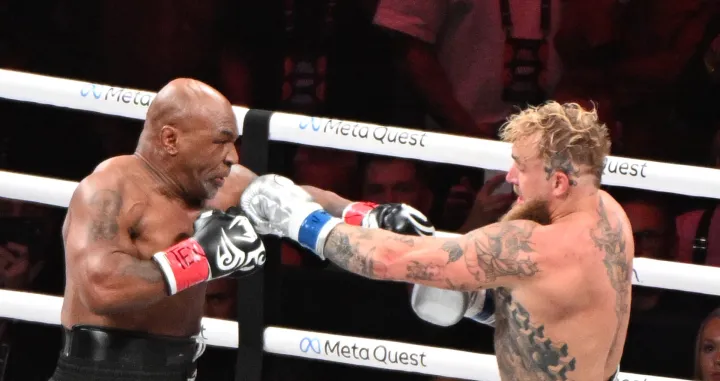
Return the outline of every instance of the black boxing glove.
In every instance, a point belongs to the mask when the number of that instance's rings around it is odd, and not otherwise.
[[[232,275],[254,273],[265,264],[266,254],[264,246],[247,217],[241,214],[237,208],[231,208],[226,212],[212,210],[201,213],[194,223],[194,236],[176,244],[161,252],[154,254],[153,259],[159,266],[165,278],[168,294],[172,295],[200,283]]]
[[[360,226],[368,228],[378,228],[394,232],[400,234],[409,235],[432,236],[435,232],[434,226],[429,221],[427,217],[417,210],[405,204],[398,203],[378,204],[366,202],[356,202],[350,204],[343,210],[342,217],[344,222],[351,225]]]

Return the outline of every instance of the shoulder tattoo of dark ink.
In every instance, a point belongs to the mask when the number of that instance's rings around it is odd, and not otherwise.
[[[601,197],[598,208],[599,221],[591,233],[591,237],[597,248],[601,250],[604,254],[603,262],[611,285],[616,292],[617,297],[616,302],[616,313],[619,320],[628,312],[629,282],[631,282],[632,270],[626,256],[626,241],[623,232],[623,223],[619,218],[615,228],[613,228],[608,217],[606,209]]]
[[[118,218],[123,204],[122,196],[117,192],[110,190],[100,190],[94,194],[91,198],[89,205],[91,215],[90,230],[89,232],[91,240],[95,241],[100,240],[111,240],[115,238],[119,230]]]
[[[471,239],[475,247],[476,255],[466,255],[465,258],[468,269],[479,282],[491,282],[502,276],[518,276],[529,277],[534,275],[539,271],[536,263],[529,258],[519,258],[521,253],[530,253],[534,252],[530,239],[535,226],[513,221],[498,223],[499,230],[495,233],[486,231],[478,234]]]

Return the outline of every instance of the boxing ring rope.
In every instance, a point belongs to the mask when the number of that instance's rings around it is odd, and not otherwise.
[[[511,164],[509,144],[505,143],[401,128],[275,112],[270,119],[270,140],[308,145],[505,171]],[[475,380],[500,381],[495,356],[395,342],[273,327],[264,330],[265,352],[370,367]],[[14,100],[144,120],[147,108],[156,93],[0,69],[0,97]],[[690,196],[720,198],[720,170],[610,156],[606,161],[602,184],[682,194]],[[710,267],[654,260],[637,257],[634,261],[635,276],[632,284],[715,295],[720,295],[720,269]],[[0,197],[66,207],[77,183],[63,180],[0,171]],[[0,290],[0,317],[47,324],[60,325],[61,297]],[[237,348],[237,323],[204,317],[201,335],[209,345]],[[676,380],[667,378],[620,372],[620,380]],[[241,132],[247,108],[233,106]],[[455,234],[440,231],[438,235],[450,236]]]
[[[423,346],[397,342],[275,327],[267,327],[264,332],[265,351],[274,354],[391,370],[427,374],[471,380],[490,381],[500,381],[495,356],[435,347]],[[0,317],[53,325],[60,325],[61,297],[14,291],[0,290]],[[207,345],[230,348],[237,348],[237,323],[230,321],[203,317],[202,324],[201,337]],[[685,380],[620,372],[619,381],[687,381]]]

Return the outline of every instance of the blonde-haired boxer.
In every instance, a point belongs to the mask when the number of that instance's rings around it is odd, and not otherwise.
[[[241,205],[259,233],[288,237],[349,271],[377,280],[401,281],[450,290],[477,292],[486,296],[489,289],[493,290],[496,357],[503,380],[609,380],[616,376],[628,326],[634,243],[629,223],[623,210],[611,196],[599,189],[604,165],[610,146],[607,128],[599,121],[595,110],[586,110],[578,105],[550,102],[539,107],[527,109],[511,117],[502,130],[503,139],[512,144],[513,163],[506,176],[518,195],[518,201],[501,221],[453,238],[407,236],[380,229],[352,225],[331,216],[310,198],[308,193],[287,179],[274,175],[262,176],[249,185],[241,199]]]

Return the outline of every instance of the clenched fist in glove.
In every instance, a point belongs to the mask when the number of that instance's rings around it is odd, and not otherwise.
[[[343,221],[333,217],[322,208],[322,206],[312,201],[310,194],[287,178],[277,175],[271,174],[258,177],[246,188],[241,197],[241,207],[260,234],[269,234],[292,239],[317,254],[320,258],[324,259],[322,252],[326,237],[335,226]]]
[[[433,236],[435,231],[434,227],[422,213],[415,209],[405,204],[396,203],[382,204],[380,205],[367,202],[355,202],[347,206],[343,211],[343,221],[351,225],[360,226],[368,228],[378,228],[406,235]]]
[[[455,324],[465,317],[480,323],[495,327],[495,309],[494,294],[491,289],[468,292],[440,289],[415,284],[410,303],[417,316],[430,323],[441,326],[450,326]]]
[[[251,225],[249,220],[236,208],[231,208],[226,212],[212,210],[201,213],[194,223],[194,232],[193,236],[176,244],[161,252],[154,254],[153,259],[159,266],[164,276],[168,294],[172,295],[197,284],[230,275],[237,276],[248,275],[258,270],[264,265],[266,258],[264,245]]]

